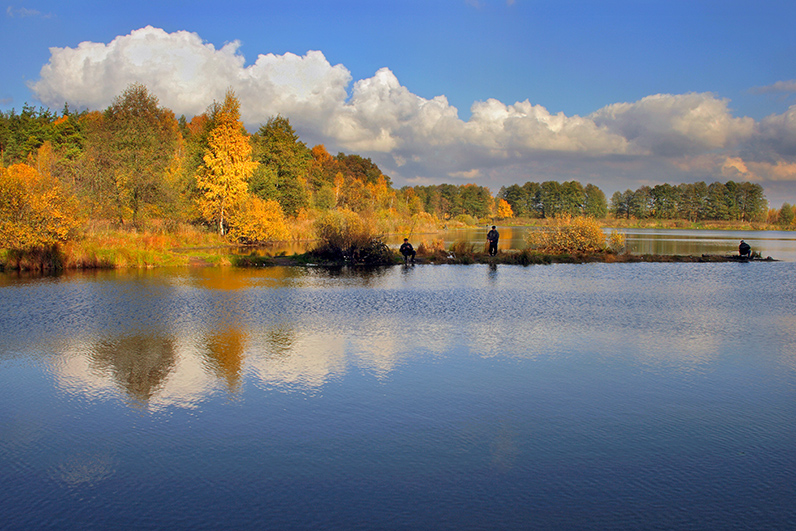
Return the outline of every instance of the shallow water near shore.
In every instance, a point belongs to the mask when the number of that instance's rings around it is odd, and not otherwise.
[[[796,527],[796,453],[796,262],[697,264],[601,264],[530,266],[404,266],[365,271],[278,267],[244,270],[221,268],[78,273],[46,278],[3,276],[0,291],[0,505],[4,529],[530,529],[787,529]]]

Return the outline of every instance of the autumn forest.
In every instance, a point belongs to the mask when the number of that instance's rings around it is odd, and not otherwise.
[[[313,238],[313,223],[330,212],[346,211],[382,234],[437,228],[442,224],[473,225],[497,219],[519,218],[527,220],[582,215],[596,218],[712,220],[773,221],[788,225],[793,221],[793,207],[785,205],[772,218],[761,186],[753,183],[666,184],[614,193],[609,202],[599,187],[574,181],[515,184],[500,189],[495,197],[489,189],[475,184],[415,186],[397,189],[373,161],[355,154],[330,154],[322,144],[311,148],[301,141],[286,117],[274,116],[251,135],[243,127],[238,99],[232,91],[190,120],[160,106],[157,98],[144,86],[136,83],[117,96],[106,110],[73,112],[66,105],[60,113],[25,106],[20,114],[13,111],[0,113],[0,249],[30,249],[83,238],[102,227],[139,232],[178,232],[188,226],[230,243],[250,243]]]

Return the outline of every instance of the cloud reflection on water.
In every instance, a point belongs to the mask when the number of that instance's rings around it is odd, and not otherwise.
[[[735,264],[655,264],[645,265],[595,264],[581,266],[519,267],[422,267],[407,273],[397,269],[365,274],[284,268],[192,272],[188,275],[158,276],[131,283],[85,284],[80,296],[89,310],[55,333],[47,348],[58,356],[50,361],[61,390],[99,399],[122,395],[132,404],[144,408],[195,407],[214,392],[238,393],[249,383],[259,387],[315,391],[355,370],[381,380],[406,363],[429,356],[471,356],[530,360],[575,357],[589,363],[631,363],[651,370],[701,371],[726,350],[740,349],[750,333],[768,333],[770,318],[738,307],[734,290],[749,272]],[[784,316],[779,326],[792,325]]]

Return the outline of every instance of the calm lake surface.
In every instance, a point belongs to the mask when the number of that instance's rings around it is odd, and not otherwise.
[[[734,529],[796,529],[796,243],[790,233],[699,233],[693,238],[648,232],[646,239],[707,249],[726,236],[729,252],[741,237],[783,261],[770,263],[604,264],[530,266],[412,266],[363,271],[276,267],[252,270],[221,268],[82,273],[43,278],[0,275],[0,528],[5,529]]]

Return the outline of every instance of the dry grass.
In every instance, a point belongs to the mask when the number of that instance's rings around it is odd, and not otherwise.
[[[440,239],[434,239],[428,242],[424,239],[420,243],[417,248],[418,255],[424,256],[428,256],[436,254],[445,252],[444,240]]]
[[[6,250],[0,258],[0,268],[12,270],[39,270],[43,271],[71,269],[122,268],[146,268],[158,266],[188,265],[189,258],[188,254],[177,252],[182,248],[199,248],[222,247],[228,244],[212,232],[192,225],[152,221],[141,227],[120,227],[110,222],[94,220],[84,228],[81,237],[51,248],[20,250]]]

